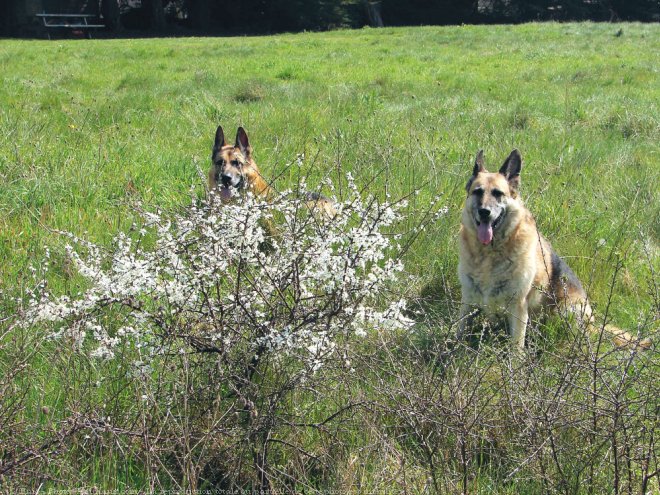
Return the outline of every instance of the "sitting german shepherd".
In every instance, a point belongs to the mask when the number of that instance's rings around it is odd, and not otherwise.
[[[271,189],[263,178],[254,159],[248,136],[243,127],[238,128],[234,145],[227,144],[222,126],[217,127],[214,144],[211,157],[212,163],[208,176],[209,190],[218,192],[219,196],[223,203],[231,201],[234,196],[240,197],[241,191],[250,191],[257,196],[267,197],[272,193]],[[336,213],[333,202],[319,193],[305,193],[306,206],[315,211],[320,211],[325,217],[332,218]]]
[[[218,126],[212,151],[212,163],[208,176],[209,190],[217,190],[223,202],[231,200],[233,187],[236,191],[249,190],[257,196],[267,195],[270,189],[262,177],[256,163],[253,158],[252,151],[246,131],[242,127],[238,128],[234,145],[227,144],[222,126]]]
[[[485,169],[483,151],[477,154],[472,176],[466,184],[467,198],[462,214],[458,271],[462,290],[462,306],[458,337],[462,338],[480,309],[488,313],[505,312],[513,346],[524,349],[526,329],[530,311],[546,308],[565,309],[571,312],[591,330],[597,332],[587,296],[577,276],[553,250],[550,244],[538,231],[533,216],[524,206],[518,194],[522,161],[519,151],[513,150],[497,173],[490,173]],[[606,325],[604,329],[613,335],[618,346],[634,345],[647,348],[652,344],[648,339],[639,342],[628,333],[614,326]]]

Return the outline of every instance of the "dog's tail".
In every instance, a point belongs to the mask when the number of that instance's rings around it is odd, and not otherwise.
[[[586,328],[592,333],[599,334],[604,331],[611,335],[616,346],[623,348],[628,347],[637,350],[645,350],[650,349],[653,343],[650,338],[645,338],[635,337],[625,330],[611,324],[597,325],[589,302],[585,299],[579,299],[572,302],[567,308],[576,316],[578,321],[585,323]]]
[[[643,339],[635,337],[628,332],[613,325],[609,324],[604,325],[604,327],[597,327],[590,323],[589,326],[593,332],[600,332],[601,328],[613,336],[614,343],[619,347],[631,347],[635,349],[647,350],[651,348],[652,342],[650,338],[643,338]]]

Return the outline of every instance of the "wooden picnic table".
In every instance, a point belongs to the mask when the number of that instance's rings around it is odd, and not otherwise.
[[[91,14],[54,13],[47,13],[45,12],[35,15],[43,21],[43,27],[47,29],[48,39],[51,39],[50,32],[51,29],[70,29],[74,32],[78,30],[86,34],[91,40],[91,30],[96,29],[104,28],[105,24],[92,24],[87,21],[91,18],[97,18],[98,16]]]

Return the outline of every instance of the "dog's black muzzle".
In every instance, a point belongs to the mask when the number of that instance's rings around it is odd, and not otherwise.
[[[232,186],[232,177],[228,175],[223,175],[225,174],[221,175],[221,182],[224,187],[229,187],[231,184]]]
[[[492,210],[485,208],[479,208],[476,215],[475,219],[477,226],[483,223],[492,223],[492,228],[494,229],[498,227],[502,222],[506,214],[506,210],[504,209],[499,210],[499,215],[494,220],[492,217]]]
[[[227,188],[229,187],[233,187],[239,190],[243,188],[244,184],[244,177],[241,176],[237,183],[235,185],[233,182],[233,177],[229,175],[222,174],[220,177],[221,182],[223,187]]]

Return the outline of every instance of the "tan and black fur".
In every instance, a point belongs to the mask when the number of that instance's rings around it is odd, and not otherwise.
[[[212,162],[208,177],[209,190],[217,193],[223,202],[231,201],[233,197],[239,196],[242,191],[249,191],[258,196],[267,197],[272,193],[271,189],[263,178],[254,158],[252,149],[246,132],[243,127],[238,127],[235,144],[227,144],[222,126],[217,127],[211,158]],[[307,206],[314,211],[320,211],[324,216],[332,218],[336,213],[332,201],[317,193],[306,193],[305,197]]]
[[[459,275],[462,291],[462,315],[459,328],[459,337],[463,336],[478,311],[490,314],[505,314],[513,346],[524,348],[526,329],[530,313],[545,309],[564,309],[570,311],[592,331],[599,331],[594,325],[592,311],[585,291],[576,275],[553,250],[549,242],[539,233],[533,216],[524,206],[519,196],[520,177],[522,160],[519,150],[513,150],[497,173],[488,172],[484,165],[483,151],[478,152],[472,175],[466,186],[467,197],[462,214],[459,241]],[[638,345],[648,348],[650,341],[637,342],[628,332],[606,324],[605,329],[612,334],[617,345]]]
[[[268,195],[269,187],[263,179],[254,158],[247,134],[242,126],[238,128],[234,145],[227,143],[222,126],[218,126],[212,151],[212,163],[208,176],[209,191],[217,191],[222,201],[229,201],[232,196],[232,188],[239,192],[247,189],[257,196]]]

